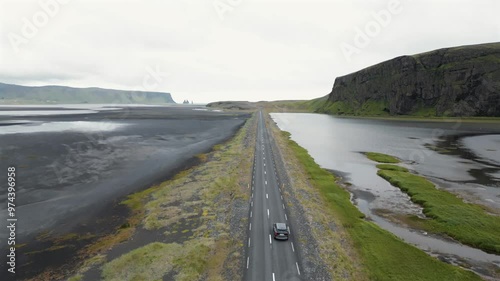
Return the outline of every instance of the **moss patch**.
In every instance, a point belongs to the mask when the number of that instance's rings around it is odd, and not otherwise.
[[[465,203],[464,201],[453,194],[436,188],[433,183],[422,177],[412,174],[407,171],[400,171],[392,169],[383,169],[387,167],[379,167],[378,175],[382,177],[409,195],[412,201],[422,206],[424,214],[431,219],[423,220],[415,217],[414,220],[430,232],[446,234],[463,243],[483,250],[491,253],[500,254],[500,217],[491,215],[485,212],[482,206],[474,204]]]
[[[386,170],[399,171],[404,172],[408,172],[408,169],[396,165],[384,164],[378,164],[377,167],[379,169]]]
[[[381,163],[397,163],[401,162],[396,158],[392,156],[380,153],[372,152],[366,152],[365,154],[370,160],[375,161]]]

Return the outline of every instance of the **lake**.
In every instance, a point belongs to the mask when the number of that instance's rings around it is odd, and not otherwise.
[[[500,268],[500,257],[419,231],[405,228],[390,222],[376,214],[378,210],[387,210],[394,213],[422,215],[421,207],[411,202],[407,195],[377,175],[376,163],[366,158],[362,152],[378,152],[392,155],[402,159],[402,165],[416,173],[426,177],[441,188],[460,195],[467,200],[487,206],[495,213],[500,214],[500,124],[487,122],[468,122],[459,120],[427,121],[387,120],[377,119],[341,118],[320,114],[290,113],[272,113],[272,117],[281,130],[291,132],[291,138],[307,150],[319,165],[333,172],[351,185],[348,190],[353,194],[353,201],[367,217],[407,242],[415,245],[429,253],[455,264],[465,261],[480,272],[494,264]]]

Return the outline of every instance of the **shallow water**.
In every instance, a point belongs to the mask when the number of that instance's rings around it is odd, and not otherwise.
[[[93,122],[83,121],[61,122],[31,122],[29,121],[21,125],[17,125],[3,126],[0,130],[0,135],[13,134],[26,134],[39,133],[62,132],[68,131],[81,132],[83,133],[88,132],[103,132],[112,131],[127,126],[123,123],[111,122]]]
[[[498,185],[498,176],[500,172],[500,165],[496,164],[498,159],[493,152],[499,149],[500,126],[493,124],[485,124],[454,122],[425,122],[337,118],[319,114],[277,113],[271,115],[281,129],[290,132],[293,140],[306,149],[319,165],[334,172],[352,185],[349,188],[359,209],[375,222],[404,240],[451,263],[465,262],[472,266],[474,271],[485,274],[485,269],[494,265],[500,268],[500,257],[450,241],[398,226],[377,215],[374,211],[381,209],[396,213],[422,215],[420,206],[412,203],[407,195],[377,175],[376,163],[366,158],[361,152],[379,152],[396,156],[404,161],[402,165],[428,178],[440,187],[461,194],[467,199],[486,205],[496,211],[500,211],[500,189]]]

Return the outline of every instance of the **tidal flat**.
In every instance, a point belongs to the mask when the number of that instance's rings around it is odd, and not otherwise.
[[[125,205],[120,204],[127,195],[139,191],[170,178],[176,173],[189,167],[198,161],[196,155],[207,152],[215,145],[232,137],[251,115],[197,110],[197,106],[110,106],[72,106],[0,108],[0,165],[3,171],[12,166],[17,169],[16,216],[18,220],[17,237],[17,279],[30,278],[49,268],[69,268],[78,251],[101,237],[114,231],[125,224],[130,211]],[[1,280],[9,280],[5,268],[5,255],[1,260]],[[6,221],[6,206],[1,206],[0,219]],[[0,240],[4,242],[8,234],[3,228],[0,232]],[[0,199],[5,202],[7,190],[0,190]],[[7,181],[5,172],[0,177],[1,182]],[[0,247],[6,251],[6,243]]]

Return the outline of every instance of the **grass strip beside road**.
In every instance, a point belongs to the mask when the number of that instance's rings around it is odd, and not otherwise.
[[[349,233],[356,249],[359,253],[367,270],[371,280],[448,280],[452,281],[463,280],[482,280],[476,274],[440,261],[430,256],[413,246],[407,244],[389,232],[380,228],[375,224],[364,219],[364,215],[351,203],[349,193],[338,185],[333,175],[319,166],[305,149],[292,140],[288,132],[282,132],[282,137],[286,138],[290,147],[306,172],[312,185],[319,190],[325,203],[332,209],[337,219]]]
[[[428,219],[422,219],[415,216],[411,216],[409,222],[415,226],[434,233],[445,234],[463,243],[490,253],[500,254],[500,217],[488,214],[482,206],[475,204],[465,203],[462,199],[451,193],[443,190],[437,189],[433,183],[423,177],[411,173],[403,167],[393,166],[378,165],[379,170],[377,174],[409,195],[414,203],[421,205],[424,213]]]

